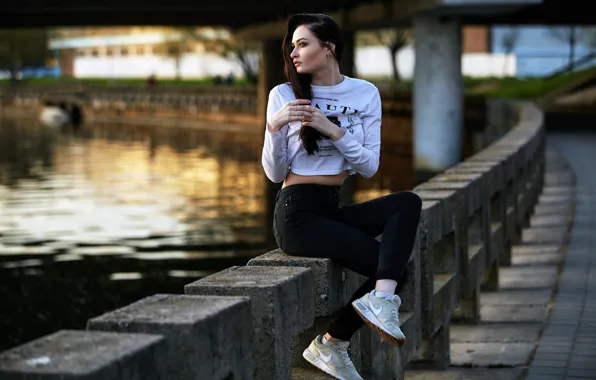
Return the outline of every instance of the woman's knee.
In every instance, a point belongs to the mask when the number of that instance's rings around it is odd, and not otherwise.
[[[399,208],[409,210],[414,213],[420,213],[422,206],[422,199],[415,193],[411,191],[401,191],[393,193],[395,197],[398,204]]]

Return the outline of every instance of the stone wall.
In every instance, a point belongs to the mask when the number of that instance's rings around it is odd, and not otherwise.
[[[19,379],[117,379],[121,380],[182,379],[230,380],[235,379],[315,379],[324,377],[305,363],[300,354],[310,340],[324,329],[326,324],[363,281],[362,277],[328,260],[293,257],[276,250],[254,258],[244,267],[233,267],[187,285],[184,295],[159,294],[90,320],[86,331],[60,331],[0,354],[0,378],[8,380]],[[402,379],[405,367],[430,366],[445,369],[449,364],[449,325],[452,320],[478,321],[480,317],[479,289],[495,289],[499,282],[499,267],[511,265],[511,245],[519,240],[522,227],[526,224],[543,186],[545,158],[545,140],[542,112],[531,103],[513,104],[500,103],[489,105],[491,119],[486,134],[478,144],[489,146],[457,165],[413,189],[424,201],[415,247],[409,265],[410,278],[401,294],[400,322],[408,340],[405,346],[398,349],[381,342],[375,333],[365,326],[353,337],[350,356],[366,379]],[[503,137],[496,138],[497,133],[507,131]]]

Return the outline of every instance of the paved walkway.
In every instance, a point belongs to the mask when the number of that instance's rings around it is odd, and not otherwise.
[[[566,158],[576,175],[576,204],[573,228],[566,258],[559,281],[557,295],[526,378],[526,380],[549,380],[596,379],[596,238],[594,234],[596,230],[596,134],[549,134],[549,145]]]

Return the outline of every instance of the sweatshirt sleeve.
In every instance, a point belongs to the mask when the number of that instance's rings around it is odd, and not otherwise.
[[[287,154],[287,132],[288,126],[284,125],[278,132],[270,132],[265,124],[265,131],[264,144],[262,154],[262,165],[268,179],[275,183],[282,182],[287,176],[289,169]],[[277,86],[270,91],[267,106],[267,119],[280,110],[283,105],[281,95]]]
[[[360,114],[363,124],[364,140],[362,145],[355,139],[351,133],[345,133],[341,138],[334,142],[335,147],[342,153],[345,158],[352,166],[354,170],[366,178],[370,178],[377,172],[379,165],[381,138],[381,129],[382,107],[380,94],[377,89],[371,101]]]

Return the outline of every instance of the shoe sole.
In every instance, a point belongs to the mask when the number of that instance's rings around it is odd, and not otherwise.
[[[406,341],[405,337],[399,338],[394,336],[382,326],[380,322],[376,317],[361,300],[358,299],[352,302],[352,306],[358,314],[368,326],[377,332],[381,338],[389,343],[394,346],[399,347],[403,346]]]
[[[310,350],[306,349],[303,352],[303,358],[311,364],[329,375],[335,377],[335,378],[340,380],[344,380],[344,378],[337,375],[328,367],[324,361],[320,359],[310,352]]]

